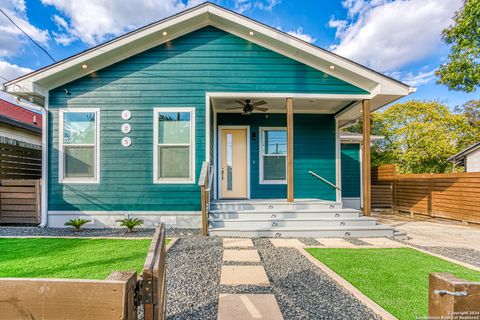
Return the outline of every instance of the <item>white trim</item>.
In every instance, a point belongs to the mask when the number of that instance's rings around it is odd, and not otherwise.
[[[306,64],[369,91],[378,89],[378,93],[393,96],[387,103],[409,94],[415,89],[335,54],[305,42],[285,33],[213,4],[205,3],[137,30],[60,62],[56,63],[51,66],[6,83],[6,91],[13,92],[15,86],[23,87],[34,90],[37,85],[44,85],[47,90],[56,87],[116,62],[205,26],[211,25]],[[164,30],[168,30],[168,36],[161,36]],[[88,64],[88,69],[82,69],[81,64]],[[254,36],[249,35],[250,30],[254,32]],[[331,65],[335,65],[335,69],[329,69]]]
[[[250,160],[251,162],[250,155],[250,125],[219,125],[218,130],[219,134],[217,135],[218,139],[218,145],[217,150],[221,150],[221,136],[220,132],[224,129],[246,129],[247,151],[246,149],[247,155],[247,183],[247,199],[250,199],[250,182],[251,178],[250,173]],[[221,165],[217,166],[217,181],[220,181],[221,173]],[[222,199],[221,195],[221,191],[220,182],[218,182],[218,199]],[[218,154],[218,160],[219,164],[221,164],[221,151]]]
[[[78,216],[85,215],[103,215],[107,216],[112,215],[165,215],[188,216],[194,216],[201,215],[201,211],[129,211],[125,210],[121,211],[94,211],[72,210],[64,210],[66,211],[58,210],[50,210],[47,215],[80,215]]]
[[[195,183],[195,151],[196,147],[195,138],[195,126],[196,120],[194,107],[157,107],[153,109],[153,182],[155,184],[191,184]],[[170,178],[166,179],[162,179],[158,178],[158,145],[159,147],[158,138],[158,116],[159,112],[190,112],[190,144],[161,144],[167,146],[189,146],[190,152],[190,177],[187,179],[174,179]]]
[[[100,124],[101,126],[100,117],[100,108],[65,108],[59,109],[58,116],[58,121],[59,125],[58,132],[58,145],[59,143],[58,152],[58,183],[63,184],[96,184],[100,183]],[[95,154],[94,159],[94,178],[79,178],[81,177],[69,178],[65,177],[64,167],[65,163],[64,144],[63,140],[64,134],[64,113],[85,113],[95,113],[95,143],[93,144]],[[92,146],[91,144],[78,144],[77,146]]]
[[[213,110],[213,137],[214,135],[213,142],[213,169],[214,171],[217,165],[217,127],[217,114],[216,110]],[[214,199],[218,199],[219,195],[218,194],[218,179],[214,179],[213,183],[214,187]],[[210,148],[210,141],[208,144]]]
[[[264,185],[287,185],[287,179],[283,180],[264,180],[264,173],[263,158],[264,156],[262,147],[263,143],[263,132],[272,130],[283,131],[287,131],[287,127],[259,127],[259,138],[258,136],[259,142],[259,184]],[[289,170],[286,162],[285,170],[285,178],[288,174],[287,170]],[[287,154],[283,155],[272,155],[275,156],[280,156],[285,157],[285,163],[287,160]]]
[[[325,94],[303,93],[274,92],[206,92],[206,95],[212,98],[242,98],[247,97],[255,99],[260,98],[268,99],[269,98],[283,98],[306,99],[317,99],[340,100],[358,100],[371,99],[373,96],[370,94]]]
[[[336,190],[336,201],[341,203],[342,199],[342,192],[341,187],[342,189],[341,176],[341,141],[340,136],[338,119],[335,118],[335,142],[336,164],[336,186],[338,187]]]

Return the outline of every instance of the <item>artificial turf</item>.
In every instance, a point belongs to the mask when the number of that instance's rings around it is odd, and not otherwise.
[[[480,272],[475,271],[464,267],[410,248],[380,249],[345,249],[323,248],[308,248],[308,252],[317,259],[329,267],[374,301],[399,319],[415,319],[428,316],[428,298],[429,272],[448,272],[460,278],[472,281],[480,281]]]
[[[145,239],[94,239],[42,238],[0,238],[0,277],[63,278],[104,279],[113,271],[127,271],[134,270],[140,272],[144,264],[151,240]]]

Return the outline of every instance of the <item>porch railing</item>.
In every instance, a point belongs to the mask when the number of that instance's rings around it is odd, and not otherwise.
[[[202,236],[207,236],[208,218],[208,213],[210,204],[212,184],[213,180],[214,173],[213,166],[210,165],[208,161],[203,161],[202,167],[200,175],[198,184],[201,189],[201,197],[202,219]]]
[[[334,188],[338,190],[341,190],[341,188],[334,184],[322,177],[312,171],[309,171],[308,173],[313,176],[329,185]]]

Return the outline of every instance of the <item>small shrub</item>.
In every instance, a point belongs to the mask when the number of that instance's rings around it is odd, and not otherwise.
[[[120,226],[126,227],[128,230],[128,232],[133,232],[135,227],[143,225],[144,221],[138,218],[124,218],[116,221],[120,223]]]
[[[66,226],[70,226],[73,227],[75,231],[80,231],[83,225],[84,225],[90,222],[91,220],[79,218],[75,219],[71,219],[63,224]]]

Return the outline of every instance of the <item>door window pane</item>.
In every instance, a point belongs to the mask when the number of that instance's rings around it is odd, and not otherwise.
[[[158,117],[158,135],[158,144],[190,144],[190,112],[159,112]]]
[[[230,132],[227,135],[227,146],[226,144],[227,152],[227,191],[231,191],[233,187],[232,181],[233,177],[233,136]]]
[[[65,146],[64,150],[65,154],[65,178],[76,178],[80,177],[85,178],[94,178],[94,169],[95,147],[69,147]]]
[[[167,178],[180,179],[188,179],[190,176],[190,151],[190,147],[176,146],[159,146],[159,164],[159,177],[157,178],[163,179]]]
[[[95,112],[64,112],[63,115],[63,144],[95,144]]]
[[[264,176],[264,180],[271,180],[276,181],[274,180],[282,181],[286,180],[286,156],[264,156],[263,168]]]

